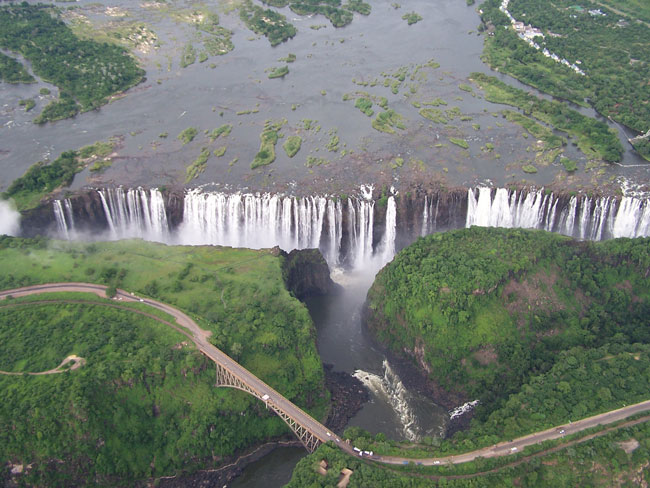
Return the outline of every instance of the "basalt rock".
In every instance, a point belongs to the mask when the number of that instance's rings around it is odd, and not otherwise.
[[[335,292],[338,288],[336,284],[331,280],[329,267],[321,253],[318,249],[305,249],[301,250],[294,250],[289,253],[281,252],[284,257],[283,274],[286,286],[298,299],[302,299],[312,296],[324,295]]]

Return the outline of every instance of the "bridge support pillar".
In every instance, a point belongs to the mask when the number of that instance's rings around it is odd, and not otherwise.
[[[263,401],[266,405],[266,407],[271,409],[285,422],[298,438],[307,450],[311,453],[321,444],[321,440],[317,437],[306,427],[299,423],[272,401],[274,399],[267,397],[262,399],[263,395],[255,391],[234,374],[224,367],[217,363],[216,366],[216,376],[215,387],[227,387],[239,389],[248,393]]]

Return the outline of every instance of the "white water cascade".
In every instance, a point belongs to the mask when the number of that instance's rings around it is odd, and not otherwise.
[[[388,198],[386,228],[379,246],[374,245],[374,203],[371,186],[361,186],[361,197],[348,197],[347,201],[321,196],[296,197],[272,194],[205,192],[198,189],[187,191],[184,196],[182,220],[176,229],[170,229],[163,196],[158,189],[104,189],[96,190],[106,222],[110,239],[135,238],[185,245],[217,245],[258,249],[278,246],[287,251],[306,248],[320,248],[331,267],[343,264],[356,268],[364,268],[370,263],[381,266],[391,259],[395,253],[396,219],[396,205],[394,197]],[[68,239],[76,235],[71,200],[53,201],[53,210],[57,225],[59,236]],[[347,233],[343,232],[344,220],[347,220]]]
[[[11,201],[0,200],[0,235],[7,235],[14,236],[19,235],[20,227],[20,213],[15,208]]]
[[[99,195],[112,239],[133,238],[142,238],[147,240],[163,242],[168,241],[169,229],[164,200],[161,192],[157,189],[146,190],[142,188],[124,190],[122,187],[115,189],[106,189],[98,190]]]
[[[396,239],[400,223],[397,218],[398,198],[392,195],[387,198],[384,229],[375,226],[376,215],[384,210],[376,208],[372,186],[362,186],[358,196],[351,196],[344,200],[325,196],[298,197],[275,194],[208,192],[198,189],[187,191],[183,197],[182,220],[172,229],[168,221],[168,210],[162,194],[158,189],[101,189],[96,191],[101,208],[93,210],[103,212],[110,239],[138,238],[175,244],[198,245],[206,244],[254,248],[280,247],[286,251],[305,248],[319,248],[331,267],[342,266],[359,269],[378,269],[392,259],[396,251]],[[486,226],[533,228],[556,232],[582,239],[599,240],[617,237],[641,237],[650,235],[650,200],[634,196],[614,197],[560,196],[541,190],[521,191],[481,187],[468,190],[466,199],[457,193],[425,196],[421,226],[409,232],[424,235],[445,229],[476,225]],[[65,199],[53,201],[53,212],[59,236],[63,238],[75,238],[78,233],[74,215],[80,220],[83,229],[84,209],[73,209],[74,200]]]
[[[547,193],[541,190],[524,192],[512,191],[502,188],[494,190],[486,187],[468,190],[466,228],[475,225],[480,226],[533,228],[556,232],[581,239],[596,240],[621,237],[644,237],[650,235],[650,201],[628,196],[619,199],[607,197],[596,198],[571,196],[558,212],[559,199],[552,193]]]
[[[396,204],[394,196],[389,196],[387,203],[385,232],[383,237],[381,246],[382,250],[382,264],[389,262],[395,254],[396,226],[396,221],[397,215],[396,208]]]
[[[410,404],[411,402],[410,394],[403,384],[400,378],[392,369],[388,361],[384,359],[383,364],[383,376],[361,370],[356,370],[353,376],[358,379],[375,395],[385,398],[387,402],[393,409],[400,420],[402,427],[404,437],[411,441],[418,441],[420,436],[420,430],[416,422],[416,417]]]

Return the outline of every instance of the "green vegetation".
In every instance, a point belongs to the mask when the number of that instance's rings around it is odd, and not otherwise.
[[[566,237],[535,231],[472,228],[421,239],[400,253],[378,276],[368,295],[370,329],[396,352],[420,350],[418,354],[431,373],[430,379],[445,389],[482,402],[477,411],[480,421],[502,406],[508,397],[534,376],[546,373],[553,367],[560,352],[575,347],[596,348],[611,344],[650,343],[643,316],[650,309],[649,290],[643,277],[650,267],[649,239],[621,239],[597,243],[576,243]]]
[[[356,99],[355,103],[355,107],[360,110],[369,117],[371,117],[375,114],[372,108],[373,103],[371,99],[362,97]]]
[[[433,121],[440,124],[447,124],[448,120],[444,115],[442,110],[434,108],[423,108],[418,111],[420,115],[425,118]]]
[[[214,129],[209,135],[210,142],[213,142],[218,138],[222,136],[225,138],[226,137],[231,133],[233,126],[230,124],[224,124],[218,128]]]
[[[645,21],[646,23],[650,23],[650,6],[644,0],[601,0],[601,3],[613,8],[627,17],[629,16],[630,20],[634,20],[639,19]]]
[[[361,0],[349,0],[348,3],[343,5],[343,8],[368,16],[371,12],[371,5]]]
[[[432,101],[428,102],[423,102],[422,105],[429,106],[439,106],[443,105],[445,106],[449,104],[444,100],[440,98],[437,98]]]
[[[285,6],[288,2],[292,11],[300,15],[307,15],[318,14],[323,15],[331,22],[334,27],[342,27],[353,21],[353,12],[357,12],[363,15],[368,15],[371,11],[371,5],[361,0],[349,0],[347,4],[341,5],[341,0],[292,0],[284,2]]]
[[[326,148],[327,148],[328,151],[333,152],[337,152],[339,148],[340,139],[339,139],[338,135],[334,134],[332,134]]]
[[[227,148],[226,146],[222,146],[214,150],[213,154],[217,157],[222,157],[226,152]]]
[[[530,164],[529,164],[522,166],[522,170],[526,173],[531,174],[537,173],[538,170],[537,169],[534,165]]]
[[[94,162],[89,168],[89,171],[93,173],[100,173],[104,171],[106,169],[112,166],[112,160],[108,159],[102,159],[104,160],[99,160]]]
[[[67,25],[51,14],[58,12],[47,5],[32,5],[22,3],[0,7],[0,47],[22,54],[31,64],[34,73],[43,79],[56,85],[59,89],[60,99],[49,104],[33,122],[38,123],[74,116],[77,112],[90,110],[107,103],[110,96],[123,91],[141,81],[144,74],[135,61],[123,48],[114,45],[76,38]]]
[[[296,55],[292,53],[289,53],[286,57],[278,59],[278,61],[288,63],[292,63],[296,61]]]
[[[485,98],[491,102],[511,105],[522,109],[524,113],[572,135],[578,140],[578,147],[586,154],[591,157],[596,157],[611,162],[620,160],[624,151],[615,131],[609,129],[605,123],[585,116],[569,108],[563,103],[541,99],[524,91],[507,85],[496,78],[480,73],[471,73],[471,79],[485,91]]]
[[[462,90],[471,93],[473,93],[473,89],[470,85],[464,84],[460,84],[458,88]]]
[[[249,0],[245,0],[240,9],[240,18],[246,24],[249,29],[258,34],[265,35],[273,47],[295,36],[297,31],[293,25],[287,21],[286,17],[271,9],[264,9],[254,4]]]
[[[571,63],[578,61],[587,76],[580,76],[571,69],[544,56],[518,38],[505,15],[498,10],[501,0],[489,0],[481,5],[483,22],[488,26],[494,26],[494,35],[486,38],[484,56],[491,66],[547,93],[583,104],[586,98],[597,111],[641,132],[650,129],[650,105],[638,101],[650,99],[650,88],[645,81],[650,78],[650,59],[648,47],[650,43],[650,25],[630,19],[620,24],[621,16],[600,6],[606,15],[590,15],[587,10],[599,6],[592,4],[580,11],[570,8],[576,4],[571,0],[561,0],[550,5],[530,0],[520,0],[509,6],[510,13],[515,17],[542,29],[546,35],[544,39],[545,47],[560,58],[565,58]],[[626,9],[635,11],[634,18],[648,12],[647,6],[638,7],[642,2],[631,0],[623,3]]]
[[[197,158],[186,168],[186,174],[185,183],[188,183],[192,180],[198,177],[205,170],[207,161],[211,154],[210,148],[203,148],[201,152]],[[225,147],[224,152],[225,154]]]
[[[407,13],[402,16],[402,19],[407,21],[408,25],[411,25],[416,23],[423,19],[424,18],[417,13],[415,12],[409,12],[411,13]]]
[[[565,157],[561,157],[559,162],[563,165],[564,169],[568,172],[573,172],[577,170],[577,164],[575,161]]]
[[[48,95],[52,92],[48,89],[49,88],[43,87],[39,90],[39,94],[44,95]]]
[[[23,106],[25,111],[29,111],[34,108],[35,104],[34,100],[30,98],[31,99],[23,99],[19,101],[19,106]]]
[[[36,81],[33,77],[25,68],[22,64],[15,59],[0,52],[0,80],[9,83],[33,83]]]
[[[469,144],[463,139],[456,138],[450,137],[449,139],[451,143],[455,144],[456,145],[465,149],[467,149],[469,148]]]
[[[344,467],[353,471],[350,481],[356,486],[371,486],[375,488],[428,488],[432,487],[471,488],[475,487],[496,488],[515,486],[548,488],[586,486],[598,488],[609,488],[613,486],[636,486],[649,456],[650,432],[650,423],[646,422],[638,425],[620,429],[555,452],[548,452],[541,457],[499,468],[494,472],[485,472],[505,462],[493,459],[481,459],[468,464],[455,466],[425,467],[412,465],[388,468],[347,455],[331,443],[322,445],[312,454],[302,459],[296,467],[287,488],[335,486]],[[323,458],[328,464],[327,476],[322,476],[316,468]],[[453,474],[482,473],[475,476],[463,476],[455,478]],[[356,446],[363,446],[362,442],[357,442]]]
[[[284,141],[283,147],[286,153],[289,158],[293,158],[301,148],[302,138],[299,136],[289,136],[285,142]]]
[[[271,79],[277,78],[281,78],[285,76],[289,73],[289,69],[287,65],[277,68],[275,68],[269,73],[268,78]]]
[[[648,135],[643,137],[635,139],[632,144],[636,151],[646,160],[650,161],[650,135]]]
[[[90,163],[106,157],[113,152],[116,142],[112,140],[108,142],[99,142],[76,151],[68,151],[63,153],[51,163],[40,161],[30,167],[23,176],[13,181],[6,191],[1,196],[5,199],[13,199],[18,210],[25,210],[36,207],[49,193],[62,186],[70,186],[76,174],[82,170]]]
[[[267,120],[263,131],[260,136],[261,142],[260,149],[251,164],[251,169],[253,169],[273,163],[276,157],[275,146],[280,136],[279,131],[284,124],[286,124],[286,120],[276,121]]]
[[[313,156],[309,155],[306,162],[305,161],[305,166],[308,168],[313,168],[311,167],[325,165],[329,164],[329,161],[324,158],[318,157]]]
[[[188,43],[184,48],[181,56],[180,65],[183,69],[184,68],[192,64],[196,61],[197,53],[192,43]]]
[[[52,304],[0,309],[0,370],[35,371],[56,367],[69,353],[84,357],[87,364],[69,373],[41,376],[0,376],[0,458],[28,466],[25,484],[42,486],[137,485],[151,477],[168,476],[217,466],[236,451],[289,432],[283,421],[265,408],[262,402],[243,392],[227,388],[215,388],[214,364],[198,353],[189,340],[167,326],[131,312],[86,304]],[[314,342],[314,328],[306,308],[285,290],[281,268],[282,258],[265,251],[225,248],[168,246],[138,241],[83,243],[11,238],[0,236],[0,289],[66,280],[106,284],[153,297],[186,311],[204,328],[212,332],[210,340],[296,404],[306,408],[316,418],[323,417],[328,399],[323,386],[323,372]],[[138,303],[132,306],[158,316],[162,313]],[[66,298],[70,295],[56,294],[52,297]]]
[[[193,140],[198,133],[198,130],[194,127],[189,127],[180,132],[177,137],[178,140],[182,141],[183,145],[187,144]]]
[[[501,113],[510,121],[516,123],[526,129],[528,133],[529,133],[537,139],[541,140],[545,143],[545,147],[549,149],[558,148],[566,145],[566,140],[563,138],[554,134],[552,130],[547,127],[541,125],[532,119],[521,114],[510,110],[505,110]]]
[[[382,112],[381,111],[372,122],[372,127],[379,131],[391,134],[395,133],[395,129],[403,130],[405,127],[402,116],[393,110],[391,109]]]

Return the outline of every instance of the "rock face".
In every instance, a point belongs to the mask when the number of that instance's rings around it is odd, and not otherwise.
[[[285,258],[283,266],[283,274],[286,286],[297,298],[301,300],[310,296],[315,296],[328,294],[337,290],[337,286],[331,279],[328,265],[321,253],[318,249],[305,249],[301,250],[294,250],[287,254],[283,251],[282,254]]]

